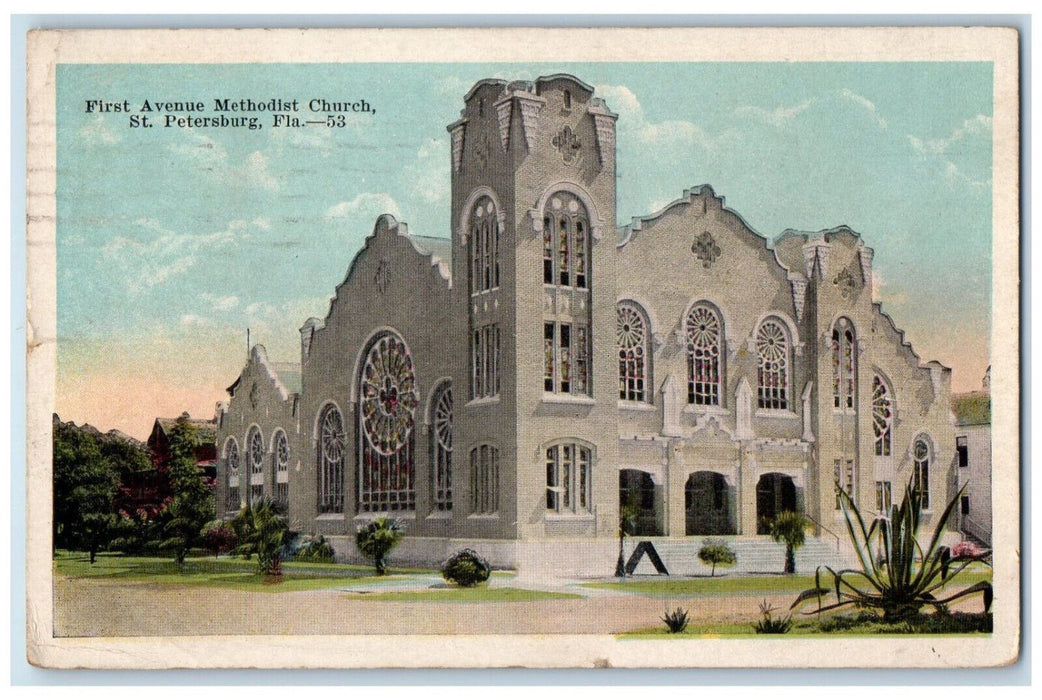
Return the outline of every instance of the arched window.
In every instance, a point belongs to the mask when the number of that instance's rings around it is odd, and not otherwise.
[[[619,396],[621,400],[643,402],[647,401],[646,387],[649,383],[649,374],[648,326],[643,313],[637,305],[631,302],[623,302],[618,305],[617,316],[617,341],[619,357]]]
[[[343,420],[340,411],[334,406],[327,406],[322,415],[319,428],[318,509],[319,513],[344,513],[344,475],[346,446]]]
[[[452,510],[452,466],[453,444],[453,401],[451,383],[445,382],[438,389],[432,401],[431,460],[432,505],[435,510],[442,511]]]
[[[719,406],[721,402],[721,362],[722,324],[719,314],[709,306],[700,304],[693,307],[687,316],[686,327],[688,358],[688,404]]]
[[[415,490],[413,453],[415,414],[419,402],[413,360],[403,340],[395,334],[388,332],[379,335],[368,345],[358,385],[360,455],[361,459],[358,480],[359,510],[366,512],[415,510]]]
[[[240,462],[238,445],[234,438],[229,438],[226,443],[225,452],[225,462],[227,473],[227,488],[225,506],[226,510],[230,511],[239,509],[241,503],[240,494],[240,487],[239,464]]]
[[[471,209],[469,222],[470,262],[470,288],[472,294],[498,287],[500,282],[499,243],[499,222],[494,203],[488,196],[482,196]]]
[[[894,412],[893,399],[889,388],[885,380],[880,375],[874,375],[872,382],[872,410],[874,441],[874,455],[883,457],[890,456],[892,452],[892,432]]]
[[[924,439],[918,438],[913,445],[913,489],[920,501],[922,508],[927,511],[930,507],[929,476],[929,469],[931,458],[931,448]]]
[[[546,450],[546,500],[547,510],[554,513],[585,513],[591,511],[591,450],[585,446],[571,441],[548,446]]]
[[[250,469],[250,501],[254,502],[263,498],[264,484],[264,459],[265,451],[263,437],[257,427],[252,427],[249,432],[247,440],[247,453]]]
[[[768,319],[761,324],[756,334],[756,345],[758,356],[758,407],[764,409],[789,410],[789,338],[783,324],[775,319]]]
[[[589,216],[583,203],[572,193],[560,191],[550,197],[543,215],[544,284],[587,289],[589,284]]]
[[[288,507],[288,486],[290,451],[288,439],[285,432],[281,429],[276,432],[273,444],[273,470],[274,500],[283,507]]]
[[[471,484],[471,512],[475,514],[495,514],[498,510],[498,498],[499,464],[498,449],[490,445],[482,445],[472,449],[470,454]]]
[[[841,409],[853,409],[855,405],[856,375],[856,346],[853,326],[847,318],[839,318],[836,323],[832,332],[833,392],[834,402],[834,408]]]

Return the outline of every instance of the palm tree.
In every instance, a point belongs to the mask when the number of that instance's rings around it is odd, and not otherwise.
[[[377,575],[386,575],[387,565],[386,556],[399,543],[404,536],[404,525],[398,520],[385,517],[380,517],[357,528],[356,535],[356,542],[359,552],[364,556],[373,560]]]
[[[784,574],[794,574],[796,569],[795,564],[795,551],[805,543],[805,532],[808,522],[802,513],[790,511],[781,511],[770,523],[770,535],[775,542],[784,542],[786,546],[786,556]]]

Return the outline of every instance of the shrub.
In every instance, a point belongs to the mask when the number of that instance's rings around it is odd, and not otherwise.
[[[890,623],[917,618],[925,605],[943,613],[948,603],[978,592],[982,594],[985,614],[990,611],[993,593],[990,582],[982,581],[944,598],[936,598],[935,593],[950,582],[971,563],[978,561],[987,563],[987,553],[982,551],[975,556],[964,548],[958,557],[953,557],[950,549],[939,544],[965,488],[958,491],[937,520],[933,535],[925,547],[920,544],[918,534],[922,511],[922,494],[910,480],[900,505],[892,505],[888,513],[878,517],[867,527],[855,503],[843,490],[837,488],[846,525],[860,568],[835,571],[829,567],[818,567],[815,576],[815,587],[801,593],[790,608],[795,609],[812,599],[817,601],[817,607],[810,615],[850,606],[882,610],[884,622]],[[822,585],[823,572],[831,578],[828,589]],[[835,598],[834,602],[824,604],[831,593]],[[872,556],[877,550],[881,556]]]
[[[788,632],[793,625],[791,615],[781,618],[774,618],[773,615],[776,609],[765,600],[759,606],[761,617],[753,626],[757,634],[784,634]]]
[[[399,520],[383,517],[379,517],[372,521],[358,527],[356,533],[356,542],[359,552],[364,556],[373,560],[377,575],[385,575],[387,566],[386,559],[387,555],[401,540],[404,536],[404,526]]]
[[[667,610],[661,619],[666,625],[668,632],[672,634],[682,633],[687,627],[689,623],[688,612],[678,606],[673,612]]]
[[[712,566],[711,576],[715,576],[715,569],[717,565],[724,566],[733,566],[736,562],[736,554],[732,549],[728,547],[724,541],[720,540],[707,539],[703,541],[703,545],[698,554],[698,558],[704,563]]]
[[[444,579],[462,587],[471,587],[488,580],[492,570],[488,561],[470,549],[464,549],[457,552],[444,563],[441,572]]]
[[[237,543],[237,536],[230,524],[224,521],[218,520],[207,525],[203,532],[203,547],[216,558],[222,553],[228,552],[234,549]]]
[[[282,574],[280,552],[288,527],[282,518],[279,505],[271,499],[264,498],[245,506],[232,523],[232,528],[237,534],[239,542],[237,550],[247,559],[255,553],[258,558],[258,566],[260,573],[271,576],[278,576]]]
[[[293,555],[293,559],[297,561],[321,563],[333,563],[335,560],[335,551],[331,544],[321,534],[316,537],[306,539]]]

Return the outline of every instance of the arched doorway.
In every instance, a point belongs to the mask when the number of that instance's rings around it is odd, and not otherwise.
[[[783,511],[798,511],[797,490],[793,479],[785,474],[777,473],[768,473],[761,476],[758,482],[756,492],[757,502],[757,534],[769,534],[769,527],[767,523]]]
[[[735,535],[735,528],[731,510],[731,490],[724,476],[718,472],[701,471],[690,474],[685,486],[685,535]]]
[[[636,514],[630,526],[634,529],[627,534],[641,536],[656,536],[664,534],[658,505],[661,501],[652,477],[648,472],[634,469],[622,469],[619,474],[619,498],[620,510],[627,507]]]

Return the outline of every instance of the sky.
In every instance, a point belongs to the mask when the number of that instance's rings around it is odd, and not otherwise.
[[[275,361],[299,361],[299,328],[309,316],[324,317],[333,294],[379,214],[390,213],[421,235],[449,237],[450,149],[446,126],[458,118],[463,96],[480,78],[526,79],[566,71],[590,84],[619,116],[617,125],[618,223],[659,210],[691,187],[708,182],[753,229],[771,240],[787,228],[811,231],[849,225],[874,249],[875,294],[923,360],[937,360],[953,369],[954,391],[978,389],[990,359],[992,203],[992,71],[989,63],[559,63],[543,64],[59,65],[57,224],[58,359],[56,412],[63,418],[145,438],[156,416],[210,417],[247,360],[246,328]],[[152,114],[153,128],[130,128],[129,113],[86,111],[87,100],[128,102],[136,116],[143,102],[203,101],[210,117],[215,99],[291,100],[366,101],[373,111],[348,115],[344,127],[273,128],[266,114],[259,130],[162,127],[162,115]]]

